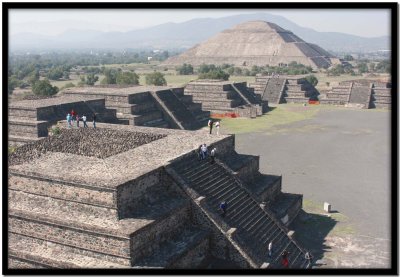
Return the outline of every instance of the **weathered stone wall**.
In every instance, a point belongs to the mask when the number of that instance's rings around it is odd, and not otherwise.
[[[31,176],[19,176],[12,173],[11,174],[8,179],[9,189],[17,190],[38,195],[53,197],[65,200],[91,204],[114,208],[116,207],[116,191],[112,189],[88,186],[84,184],[75,184]]]
[[[171,264],[169,268],[180,269],[189,269],[187,268],[193,269],[197,268],[204,260],[207,256],[205,253],[208,253],[210,244],[208,239],[204,239],[203,241],[191,249],[190,249],[185,253],[183,257],[179,259],[174,263]]]
[[[125,238],[101,233],[91,232],[72,226],[59,225],[49,222],[44,222],[43,220],[37,221],[33,219],[10,217],[9,220],[9,232],[25,235],[66,245],[79,248],[102,253],[105,255],[115,255],[115,257],[111,256],[106,260],[121,263],[126,265],[130,265],[129,252],[129,238]]]
[[[161,243],[180,233],[183,228],[189,224],[190,214],[190,207],[187,202],[183,206],[170,212],[168,216],[164,216],[164,218],[159,219],[152,224],[145,227],[136,232],[133,237],[131,237],[130,249],[131,255],[131,261],[134,265],[136,260],[144,256],[147,256],[157,251]]]
[[[117,191],[117,197],[116,195],[118,209],[119,213],[119,218],[124,218],[128,217],[133,213],[139,208],[141,204],[139,200],[144,197],[147,192],[153,187],[162,185],[163,181],[160,177],[162,170],[161,168],[143,175],[136,179],[128,182],[122,185],[118,186]]]
[[[30,262],[24,261],[20,259],[12,257],[11,256],[8,260],[8,266],[9,268],[18,269],[47,269],[50,267],[46,267],[40,264],[34,262]]]

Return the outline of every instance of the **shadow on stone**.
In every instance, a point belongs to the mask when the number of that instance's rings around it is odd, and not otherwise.
[[[334,228],[337,223],[335,219],[321,214],[307,213],[303,210],[301,210],[298,215],[296,219],[291,223],[290,228],[295,230],[295,238],[308,252],[309,250],[313,257],[313,266],[319,267],[323,264],[319,261],[324,257],[324,253],[330,251],[331,247],[325,245],[326,238],[330,231]]]

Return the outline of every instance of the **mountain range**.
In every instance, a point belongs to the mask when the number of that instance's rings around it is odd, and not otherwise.
[[[151,27],[123,32],[105,32],[93,30],[84,30],[70,29],[60,34],[51,36],[41,35],[29,32],[15,34],[9,36],[9,46],[11,51],[23,50],[60,49],[159,49],[169,50],[174,49],[182,50],[190,48],[199,43],[224,30],[243,22],[255,20],[262,20],[272,22],[285,29],[289,30],[307,42],[314,43],[329,51],[340,52],[359,52],[363,53],[373,51],[390,49],[390,36],[385,36],[369,38],[337,32],[319,32],[309,28],[302,27],[282,16],[265,13],[255,13],[253,14],[245,14],[230,16],[219,18],[199,18],[180,23],[166,23]]]

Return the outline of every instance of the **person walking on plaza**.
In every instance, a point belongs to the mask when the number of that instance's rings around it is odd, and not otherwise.
[[[271,241],[268,246],[268,254],[269,258],[272,258],[272,248],[273,246],[272,241]]]
[[[84,126],[82,127],[87,128],[88,127],[87,123],[87,119],[85,115],[84,116],[83,114],[82,119]]]
[[[213,123],[214,123],[212,119],[209,119],[208,124],[210,130],[210,134],[212,134]]]
[[[66,117],[68,129],[69,128],[71,127],[71,115],[68,113]]]
[[[217,135],[219,135],[220,121],[217,121],[215,124]]]
[[[96,115],[97,114],[93,113],[93,127],[96,128]]]
[[[78,114],[76,116],[77,127],[79,128],[79,124],[80,118]]]
[[[313,257],[309,251],[307,251],[305,255],[305,259],[306,259],[308,263],[307,262],[307,267],[305,268],[310,268],[312,264],[312,259]]]
[[[215,163],[215,160],[216,148],[213,148],[210,153],[211,160],[211,164]]]

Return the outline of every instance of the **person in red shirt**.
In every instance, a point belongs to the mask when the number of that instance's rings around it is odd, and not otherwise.
[[[71,117],[73,124],[75,120],[75,115],[76,115],[75,111],[72,109],[71,113]]]

